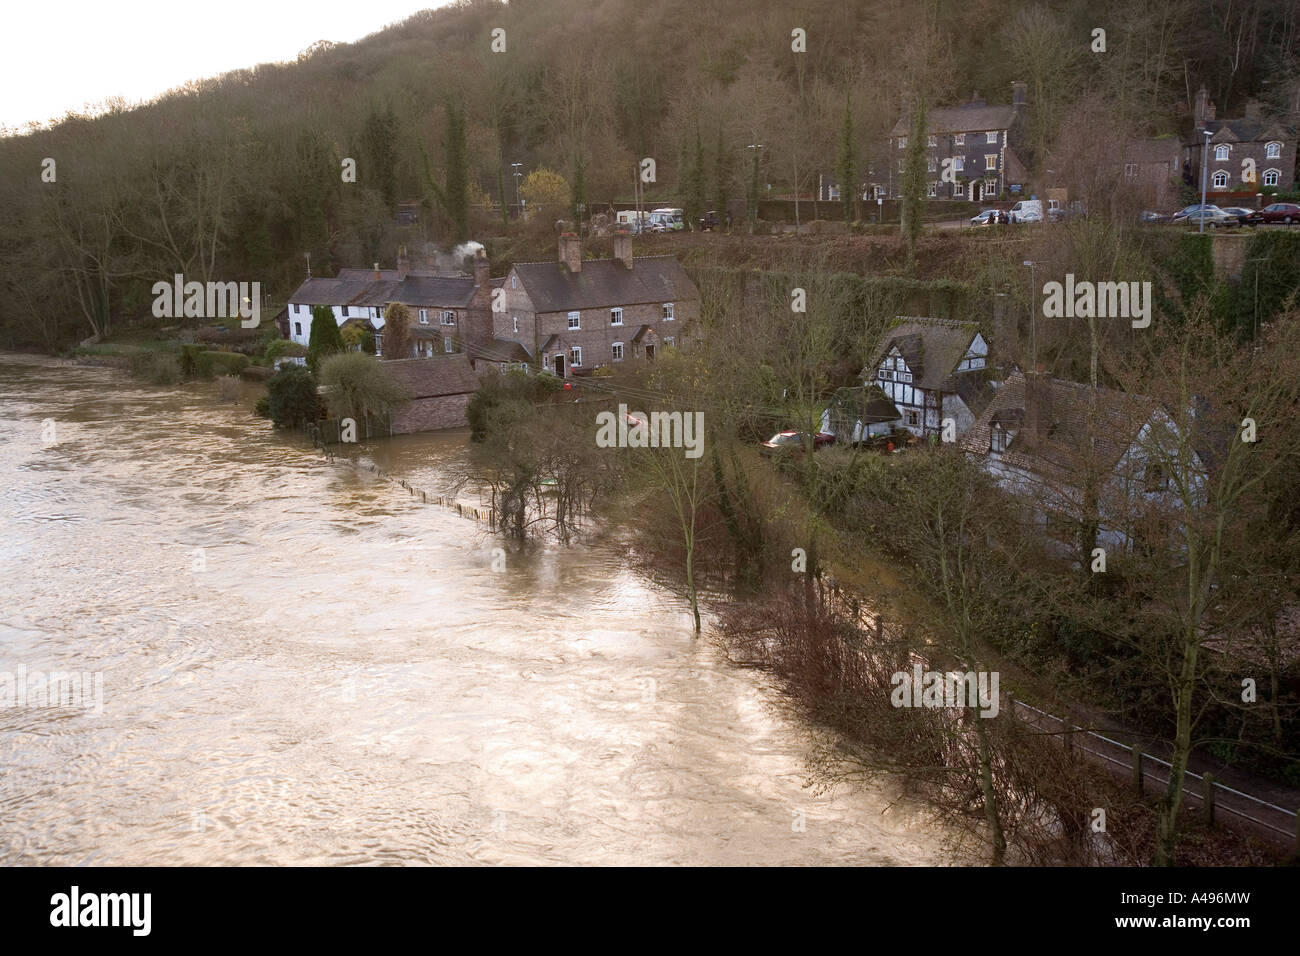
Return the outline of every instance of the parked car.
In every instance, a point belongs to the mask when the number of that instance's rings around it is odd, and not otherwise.
[[[1216,205],[1207,203],[1203,205],[1199,204],[1194,204],[1185,208],[1174,214],[1171,222],[1190,224],[1198,224],[1203,220],[1206,227],[1213,228],[1222,225],[1229,225],[1228,220],[1233,218]]]
[[[1144,210],[1139,213],[1138,218],[1141,223],[1152,224],[1166,223],[1170,221],[1171,217],[1167,214],[1150,210]]]
[[[760,444],[760,452],[764,454],[785,454],[789,453],[802,454],[806,446],[807,433],[790,430],[780,432]],[[835,442],[835,435],[824,432],[818,432],[813,434],[813,445],[814,451],[826,446]]]
[[[985,209],[970,219],[970,225],[976,226],[996,224],[999,211],[995,209]]]
[[[1231,217],[1232,221],[1223,223],[1226,225],[1233,226],[1239,226],[1244,224],[1247,217],[1254,211],[1247,208],[1241,207],[1223,207],[1223,211]]]
[[[1073,219],[1086,218],[1086,212],[1082,203],[1077,200],[1070,202],[1068,206],[1063,206],[1054,200],[1049,200],[1050,205],[1047,213],[1049,222],[1058,222]]]
[[[1288,225],[1300,222],[1300,205],[1289,203],[1274,203],[1260,210],[1253,211],[1243,220],[1244,224],[1254,226],[1263,223],[1282,223]]]

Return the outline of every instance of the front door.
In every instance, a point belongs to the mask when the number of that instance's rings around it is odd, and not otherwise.
[[[655,356],[655,346],[651,344],[647,344],[645,347],[646,360],[653,361]]]
[[[561,354],[556,354],[554,360],[555,374],[560,377],[563,378],[565,374],[564,365],[564,356]]]
[[[972,201],[977,203],[983,200],[983,185],[982,181],[975,181],[972,185]]]

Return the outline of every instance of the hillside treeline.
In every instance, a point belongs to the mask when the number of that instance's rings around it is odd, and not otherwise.
[[[187,85],[137,109],[107,102],[94,116],[69,115],[53,126],[0,138],[0,198],[7,226],[0,237],[0,346],[55,348],[148,312],[151,283],[179,271],[196,280],[257,280],[279,302],[307,271],[330,275],[338,266],[393,260],[398,245],[485,236],[506,229],[492,204],[515,202],[514,162],[526,173],[545,167],[564,177],[571,190],[564,208],[543,209],[543,219],[562,218],[577,201],[591,208],[632,196],[635,163],[646,156],[657,162],[648,198],[698,206],[742,198],[754,180],[749,145],[762,144],[760,181],[775,191],[812,190],[847,142],[859,173],[874,164],[908,93],[940,105],[981,97],[1006,103],[1013,79],[1028,83],[1031,111],[1025,159],[1036,168],[1079,135],[1078,117],[1104,121],[1096,137],[1183,131],[1195,89],[1204,82],[1225,117],[1256,96],[1272,114],[1290,116],[1296,103],[1297,0],[1157,0],[1144,4],[1086,0],[1034,5],[1010,0],[856,2],[520,0],[508,4],[475,1],[420,13],[351,45],[314,44],[293,63],[258,66]],[[404,200],[421,203],[420,224],[399,226],[393,208]],[[791,51],[794,28],[806,30],[806,53]],[[1092,52],[1097,28],[1106,30],[1106,53]],[[356,162],[356,182],[342,181],[345,159]]]

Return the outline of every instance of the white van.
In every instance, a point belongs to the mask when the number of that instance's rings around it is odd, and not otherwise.
[[[1016,223],[1029,222],[1042,222],[1044,218],[1043,204],[1041,200],[1021,200],[1012,207],[1009,214]]]

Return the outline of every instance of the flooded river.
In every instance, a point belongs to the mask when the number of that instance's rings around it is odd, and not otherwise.
[[[919,815],[892,804],[887,785],[843,788],[822,796],[804,787],[808,732],[777,711],[766,676],[730,667],[707,641],[693,640],[684,602],[656,588],[598,547],[507,549],[504,571],[493,571],[492,549],[503,545],[480,525],[414,499],[396,484],[346,462],[331,464],[297,436],[275,434],[245,406],[221,405],[212,386],[141,387],[110,371],[0,354],[0,864],[920,864],[940,861],[939,839]],[[357,453],[423,489],[449,489],[469,440],[464,432],[379,442]],[[40,693],[40,674],[73,674],[54,695]]]

